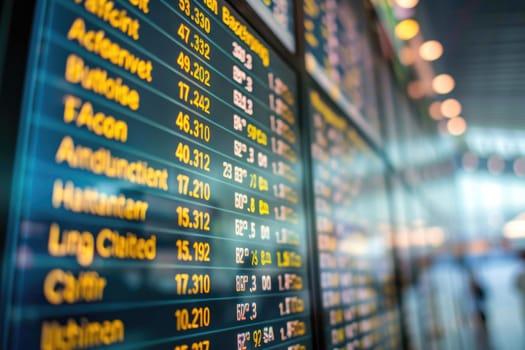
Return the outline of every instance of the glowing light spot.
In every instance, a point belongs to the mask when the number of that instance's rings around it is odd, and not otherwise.
[[[444,100],[441,104],[441,111],[442,115],[446,117],[451,118],[459,116],[462,110],[462,108],[461,104],[458,100],[453,98],[451,98]]]
[[[430,40],[422,44],[419,48],[419,54],[421,58],[427,61],[432,61],[436,60],[442,56],[443,52],[443,47],[440,42],[434,40]]]
[[[414,8],[419,2],[419,0],[396,0],[397,5],[403,8],[408,8],[406,9]]]
[[[432,102],[429,107],[429,114],[431,118],[435,120],[439,120],[443,118],[443,116],[441,112],[441,102],[437,101],[433,102]]]
[[[435,77],[432,81],[432,87],[435,92],[439,94],[446,94],[450,92],[454,89],[455,85],[455,81],[454,80],[450,75],[446,74],[440,74]]]
[[[413,19],[405,19],[397,24],[395,28],[395,30],[396,36],[402,40],[409,40],[411,39],[418,34],[419,30],[419,26],[418,22]]]
[[[520,239],[525,238],[525,218],[521,217],[520,218],[510,221],[504,225],[504,236],[510,239]]]
[[[449,120],[448,119],[447,125],[447,129],[450,134],[454,136],[459,136],[463,134],[466,130],[467,128],[467,124],[465,120],[461,117],[456,117]]]

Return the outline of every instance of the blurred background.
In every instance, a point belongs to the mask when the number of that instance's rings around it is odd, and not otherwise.
[[[398,179],[394,181],[395,208],[406,208],[397,216],[399,226],[405,228],[397,232],[396,246],[400,248],[399,259],[404,270],[404,306],[408,315],[409,330],[417,348],[425,348],[427,336],[433,337],[437,348],[464,348],[525,349],[525,152],[525,2],[518,0],[489,1],[485,0],[402,0],[382,1],[378,0],[373,3],[384,31],[383,50],[393,57],[395,75],[400,84],[393,113],[410,115],[387,150],[396,164]],[[433,316],[434,324],[425,324],[426,317],[419,314],[426,308]],[[411,100],[406,103],[401,100],[404,94]],[[427,208],[429,212],[418,212],[421,207]],[[396,181],[409,186],[396,185]]]

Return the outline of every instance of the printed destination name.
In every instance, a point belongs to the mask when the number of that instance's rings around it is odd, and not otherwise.
[[[114,101],[125,107],[127,107],[134,111],[138,110],[140,106],[140,96],[137,90],[131,89],[129,86],[125,85],[120,77],[114,78],[108,76],[108,72],[100,68],[92,68],[86,65],[83,59],[75,54],[72,54],[67,57],[65,76],[66,81],[75,84],[80,84],[86,90],[91,91],[103,96],[109,100]]]
[[[140,22],[136,19],[129,17],[126,10],[122,10],[116,9],[113,1],[103,0],[86,0],[84,3],[84,8],[90,13],[108,23],[114,28],[119,30],[135,40],[139,39]],[[75,0],[76,4],[81,4],[83,0]]]
[[[89,187],[83,188],[76,187],[72,181],[68,181],[64,184],[62,180],[58,179],[54,182],[52,194],[52,204],[54,208],[58,208],[62,207],[67,210],[77,213],[89,214],[104,217],[109,217],[137,221],[145,221],[149,205],[147,201],[136,200],[128,198],[121,194],[117,195],[109,195]]]
[[[156,169],[149,166],[147,162],[143,161],[139,161],[131,162],[126,159],[113,156],[110,150],[100,147],[97,151],[87,147],[75,144],[72,136],[66,136],[62,139],[55,156],[55,161],[59,164],[66,162],[69,167],[73,168],[86,170],[98,175],[104,175],[110,178],[116,178],[152,188],[160,189],[164,191],[168,191],[168,173],[167,169]]]
[[[102,136],[110,140],[116,140],[125,143],[128,138],[128,126],[126,122],[100,112],[95,112],[91,103],[87,101],[85,102],[78,98],[72,95],[66,95],[64,98],[64,112],[63,119],[66,124],[73,123],[79,128],[85,127],[91,132],[97,135]]]
[[[68,40],[76,40],[82,47],[119,67],[124,69],[137,76],[141,79],[148,82],[152,82],[152,75],[153,65],[151,61],[142,59],[131,53],[106,37],[106,32],[102,30],[87,30],[83,19],[77,18],[73,23],[67,35]]]
[[[48,251],[50,255],[56,257],[75,256],[78,263],[82,266],[87,266],[91,265],[95,257],[95,253],[102,258],[130,259],[137,260],[154,260],[156,256],[156,235],[152,235],[148,238],[140,238],[135,233],[129,232],[122,234],[115,230],[104,228],[95,234],[86,230],[73,230],[61,229],[58,223],[52,223],[49,230],[48,247]]]
[[[84,349],[102,346],[108,346],[114,344],[123,342],[125,335],[125,329],[123,321],[119,319],[102,321],[101,322],[91,321],[83,317],[79,322],[73,319],[68,319],[66,323],[62,324],[57,321],[49,321],[43,322],[41,332],[41,350],[54,350],[59,349],[63,350]]]

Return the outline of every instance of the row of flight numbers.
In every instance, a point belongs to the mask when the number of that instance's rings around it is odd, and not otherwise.
[[[269,344],[275,341],[275,336],[273,326],[268,326],[249,332],[244,332],[237,334],[237,350],[247,350],[249,342],[252,342],[254,348],[259,348],[264,345]],[[280,328],[281,338],[283,341],[295,336],[299,336],[304,334],[304,323],[299,321],[288,321],[285,328]],[[210,350],[210,340],[201,340],[192,343],[191,345],[185,344],[175,346],[174,350]],[[306,346],[299,344],[291,345],[286,348],[289,350],[306,350]]]
[[[187,113],[179,112],[175,120],[175,124],[181,132],[198,140],[209,143],[211,139],[211,130],[208,124],[197,119],[190,117]],[[234,113],[233,120],[233,129],[246,136],[250,140],[262,146],[268,146],[268,133]],[[296,136],[293,130],[286,123],[272,115],[270,118],[270,125],[271,131],[283,138],[292,144],[296,143]],[[284,157],[291,152],[291,148],[278,138],[270,137],[270,143],[272,152]],[[251,146],[248,150],[248,146],[240,141],[234,144],[235,155],[242,158],[244,153],[249,151],[250,157],[246,160],[251,163],[255,162],[254,156],[255,150]]]
[[[212,23],[207,15],[196,6],[192,6],[190,0],[179,0],[178,7],[181,13],[188,18],[207,34],[210,34],[212,30]],[[269,73],[268,79],[270,89],[280,95],[284,96],[289,105],[293,105],[295,101],[287,85],[279,77],[274,77],[273,73]],[[247,69],[251,71],[253,68],[253,57],[238,43],[232,41],[232,55]],[[282,22],[288,11],[287,5],[287,1],[283,0],[281,1],[276,1],[274,5],[274,14],[278,20]],[[182,23],[178,30],[178,34],[187,45],[192,30]],[[204,5],[216,15],[218,15],[218,4],[216,0],[205,0]],[[191,46],[200,54],[198,49],[200,45],[194,43],[199,41],[200,37],[194,39]],[[209,59],[205,54],[201,54],[205,58]]]
[[[177,206],[175,212],[177,219],[177,224],[180,228],[204,231],[212,231],[212,216],[208,211],[197,209],[193,209],[183,206]],[[249,197],[243,193],[234,192],[235,200],[234,204],[237,209],[253,214],[257,213],[262,216],[266,216],[270,214],[270,208],[269,203],[261,199],[257,200],[253,197]],[[273,208],[274,214],[274,218],[279,221],[284,221],[296,224],[298,223],[298,215],[293,208],[282,205]],[[195,193],[197,193],[196,188],[203,189],[202,196],[207,196],[206,186],[201,182],[197,182],[198,185],[202,184],[202,186],[194,187]],[[200,196],[200,194],[195,194],[192,190],[191,195],[193,197]],[[262,240],[268,236],[263,235]],[[183,190],[188,190],[183,187]],[[187,193],[190,197],[190,192]]]
[[[281,292],[288,291],[299,291],[303,289],[303,278],[295,273],[282,273],[277,275],[277,279],[272,282],[272,275],[264,275],[237,274],[235,277],[235,291],[238,293],[254,293],[259,291],[266,292],[270,292],[274,291],[274,283],[277,282],[277,291]],[[174,277],[176,284],[176,294],[185,296],[194,295],[209,295],[212,291],[212,280],[210,275],[205,273],[177,273]],[[286,299],[284,304],[286,308],[281,310],[298,310],[298,304],[291,300]],[[286,315],[291,312],[282,311],[280,315]],[[291,303],[294,305],[289,305]]]
[[[252,249],[245,247],[235,247],[235,262],[239,265],[260,266],[272,265],[273,261],[271,252],[263,249],[260,250],[256,249]],[[293,251],[285,251],[277,251],[275,257],[277,267],[288,268],[302,268],[303,257],[300,254]]]
[[[288,86],[278,77],[272,73],[268,73],[268,87],[273,93],[269,95],[269,106],[272,111],[281,116],[291,124],[295,123],[295,115],[288,105],[295,105],[295,99]],[[181,50],[177,58],[177,63],[181,70],[195,80],[207,87],[212,87],[211,81],[212,75],[206,67],[193,59]],[[207,61],[211,61],[211,46],[206,40],[197,33],[192,34],[191,30],[186,24],[181,23],[177,32],[182,41],[194,51]],[[207,114],[210,114],[210,98],[202,92],[198,90],[191,90],[191,94],[189,86],[179,83],[179,98]],[[239,67],[233,64],[232,71],[232,77],[234,81],[242,86],[248,92],[252,93],[254,84],[253,78]],[[248,97],[238,90],[234,89],[233,96],[233,104],[249,115],[253,115],[254,111],[253,109],[254,105],[253,100]],[[232,43],[232,54],[242,65],[244,69],[252,70],[252,56],[240,45],[234,41]],[[191,20],[196,20],[202,16],[202,12],[195,7],[196,15],[190,15]],[[185,12],[190,13],[189,6],[184,6]],[[209,23],[207,18],[202,22]],[[283,99],[276,97],[276,95],[282,97]],[[208,34],[210,30],[205,30]],[[193,96],[189,99],[189,95]]]
[[[210,115],[212,111],[210,98],[206,92],[196,88],[192,88],[189,84],[182,80],[178,82],[178,88],[179,92],[178,96],[179,100],[205,114]],[[271,112],[281,117],[291,125],[295,124],[296,119],[295,114],[283,101],[281,98],[277,97],[273,94],[268,94],[268,106]],[[207,69],[195,62],[191,68],[191,60],[182,53],[178,57],[188,58],[188,60],[179,60],[181,68],[185,72],[205,85],[209,86],[211,75]],[[237,107],[249,116],[254,116],[254,100],[242,92],[234,88],[232,94],[232,104]],[[244,79],[234,75],[234,80],[239,81]],[[236,71],[234,65],[234,74]],[[247,91],[251,91],[250,87]]]
[[[180,163],[208,172],[210,171],[211,158],[209,153],[202,151],[183,142],[179,142],[175,150],[174,155]],[[254,164],[263,169],[268,169],[268,155],[264,152],[255,150],[255,148],[239,140],[233,139],[233,152],[234,156],[245,161],[249,164]],[[288,162],[272,162],[272,170],[274,174],[289,178],[288,173],[293,170],[289,164],[285,170],[281,164],[292,163],[297,162],[297,154],[285,143],[282,140],[271,137],[272,153],[282,156]],[[186,114],[180,114],[175,121],[180,130],[194,137],[208,142],[211,139],[209,126],[196,120],[193,120]],[[230,166],[224,168],[224,177],[229,179],[233,178]],[[256,131],[248,136],[251,137],[259,138],[257,131]],[[296,173],[291,176],[296,178]],[[248,171],[243,171],[246,175]],[[251,130],[259,130],[255,128]]]
[[[209,182],[188,176],[190,175],[179,174],[176,176],[177,184],[177,190],[178,194],[195,199],[210,201],[212,194],[212,188]],[[269,192],[269,182],[264,176],[253,173],[249,173],[246,169],[237,166],[234,168],[235,181],[243,185],[245,179],[249,177],[249,188],[258,190],[262,192]],[[291,187],[285,184],[280,183],[272,185],[274,198],[284,199],[291,203],[298,204],[298,193]],[[252,209],[248,212],[255,212],[255,199],[243,193],[235,192],[234,200],[236,209],[244,210],[246,205],[249,203]],[[190,159],[192,166],[196,161],[200,161],[198,157]],[[224,162],[224,167],[229,168],[230,163]],[[232,177],[226,177],[228,180]]]
[[[176,321],[176,331],[186,331],[209,327],[211,325],[212,315],[210,308],[207,306],[198,306],[191,308],[185,308],[177,309],[174,313]],[[294,296],[292,297],[286,297],[278,305],[279,316],[284,316],[301,313],[305,311],[305,305],[303,300],[298,297]],[[237,322],[253,321],[258,318],[257,302],[244,302],[236,304],[235,313],[235,318]]]

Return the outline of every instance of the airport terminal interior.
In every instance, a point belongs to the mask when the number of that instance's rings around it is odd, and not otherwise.
[[[525,4],[524,0],[5,0],[0,3],[0,180],[1,232],[0,349],[13,350],[133,349],[138,350],[365,350],[525,349]]]

